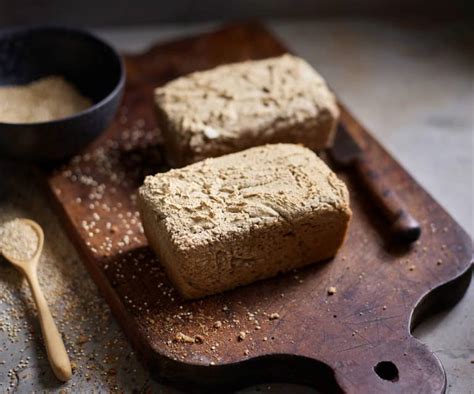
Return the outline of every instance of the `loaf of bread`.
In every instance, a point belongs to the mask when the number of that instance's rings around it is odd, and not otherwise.
[[[177,79],[155,90],[155,100],[158,116],[159,125],[163,133],[168,161],[174,166],[180,166],[211,157],[215,157],[260,145],[285,142],[302,144],[314,150],[326,149],[332,142],[339,113],[335,98],[322,78],[307,62],[295,56],[285,55],[275,58],[224,65],[208,71],[194,73]]]
[[[252,148],[238,153],[202,161],[183,168],[146,177],[144,184],[139,191],[139,206],[144,229],[151,248],[156,252],[174,285],[185,298],[196,298],[220,292],[283,272],[334,256],[344,239],[351,216],[348,191],[344,183],[309,149],[294,144],[275,144]]]

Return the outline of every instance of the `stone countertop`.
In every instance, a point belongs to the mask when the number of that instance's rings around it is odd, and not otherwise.
[[[298,21],[268,21],[268,25],[298,54],[307,59],[328,81],[339,97],[382,143],[472,236],[473,228],[474,55],[467,44],[473,33],[464,25],[454,23],[424,26],[371,20],[331,19]],[[140,364],[68,240],[43,193],[39,171],[27,166],[0,161],[0,222],[19,216],[31,217],[44,226],[46,239],[44,255],[41,262],[40,277],[60,329],[64,333],[67,346],[75,367],[75,373],[71,381],[63,386],[55,379],[49,367],[39,336],[39,329],[29,291],[18,273],[0,260],[0,392],[30,392],[34,390],[59,391],[158,391],[175,392],[151,380],[147,372]],[[448,393],[470,393],[474,366],[474,335],[473,331],[474,291],[472,285],[463,300],[450,311],[436,315],[420,325],[413,333],[430,347],[441,360],[446,370],[448,382]],[[123,51],[140,52],[155,42],[212,28],[215,24],[115,29],[102,29],[95,31]],[[290,386],[272,384],[243,390],[249,392],[261,391],[286,392]],[[309,392],[308,388],[292,386],[291,392]]]

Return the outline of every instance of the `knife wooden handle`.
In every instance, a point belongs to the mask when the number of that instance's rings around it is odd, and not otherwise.
[[[391,231],[393,235],[401,241],[410,243],[415,241],[421,236],[421,227],[419,223],[409,212],[401,200],[394,191],[387,186],[383,180],[383,178],[377,171],[373,169],[368,161],[362,158],[357,158],[354,163],[354,168],[377,204],[391,224]]]

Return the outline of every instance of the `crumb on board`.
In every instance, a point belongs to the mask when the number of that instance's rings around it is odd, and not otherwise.
[[[327,290],[327,294],[331,296],[332,295],[336,294],[337,290],[336,287],[332,286],[330,286]]]
[[[195,338],[182,333],[183,332],[178,332],[175,336],[175,340],[176,342],[187,343],[195,343]]]
[[[246,332],[242,331],[240,333],[239,331],[238,338],[237,336],[238,341],[243,341],[246,337],[247,333],[246,335]]]
[[[270,313],[269,319],[271,320],[275,320],[280,318],[280,315],[277,313],[272,313],[271,315]]]

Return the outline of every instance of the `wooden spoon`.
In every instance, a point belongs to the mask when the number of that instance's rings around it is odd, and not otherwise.
[[[71,364],[61,336],[56,326],[46,301],[39,284],[37,274],[37,266],[43,248],[44,238],[44,234],[42,229],[39,224],[31,220],[25,219],[18,219],[30,226],[38,234],[38,242],[37,249],[33,257],[27,261],[21,261],[13,257],[3,253],[4,257],[9,261],[25,275],[30,287],[36,304],[45,345],[50,364],[57,378],[62,381],[66,381],[70,379],[72,375]]]

